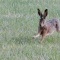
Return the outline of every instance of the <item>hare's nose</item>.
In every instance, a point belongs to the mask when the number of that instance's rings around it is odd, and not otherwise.
[[[44,23],[41,23],[42,28],[44,25]]]

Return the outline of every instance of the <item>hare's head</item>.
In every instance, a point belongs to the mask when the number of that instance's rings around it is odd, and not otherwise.
[[[48,14],[48,9],[45,9],[44,14],[41,13],[40,9],[38,9],[38,14],[40,17],[40,22],[39,22],[42,27],[43,27],[45,23],[45,19]]]

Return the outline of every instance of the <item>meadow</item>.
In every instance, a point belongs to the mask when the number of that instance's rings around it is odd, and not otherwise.
[[[53,35],[46,37],[46,38],[41,45],[40,41],[40,37],[35,39],[32,38],[32,35],[33,37],[36,33],[37,35],[38,28],[39,18],[40,18],[37,13],[37,8],[38,8],[43,12],[47,7],[48,11],[48,15],[46,19],[59,18],[60,20],[60,0],[0,0],[0,60],[60,60],[60,33],[55,32]]]

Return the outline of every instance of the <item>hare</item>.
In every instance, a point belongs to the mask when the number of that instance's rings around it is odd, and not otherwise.
[[[56,18],[46,21],[46,18],[48,14],[48,9],[45,9],[44,14],[41,13],[40,9],[36,9],[38,10],[38,14],[40,17],[38,30],[38,34],[32,37],[34,38],[39,37],[41,35],[42,36],[41,40],[45,40],[43,39],[48,35],[50,35],[55,31],[59,32],[60,30],[60,23],[59,19],[56,19]]]

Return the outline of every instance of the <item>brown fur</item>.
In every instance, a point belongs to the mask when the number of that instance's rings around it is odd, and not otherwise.
[[[35,36],[34,37],[34,38],[39,36],[39,33],[42,37],[41,41],[42,39],[43,41],[44,37],[47,37],[45,36],[49,35],[55,31],[59,32],[60,30],[60,21],[57,19],[55,19],[49,20],[45,22],[46,17],[48,14],[48,9],[45,9],[44,14],[41,13],[40,9],[38,9],[38,14],[40,17],[38,30],[38,34]]]

